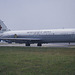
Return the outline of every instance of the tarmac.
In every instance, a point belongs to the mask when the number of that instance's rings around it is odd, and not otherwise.
[[[42,44],[41,48],[42,47],[70,47],[75,48],[75,43],[69,43],[71,44],[67,43],[51,43],[47,44]],[[19,47],[28,47],[24,45],[26,44],[18,44],[14,43],[10,44],[6,43],[0,43],[0,46],[5,46],[12,47],[10,46]],[[30,47],[37,47],[37,44],[31,44]]]

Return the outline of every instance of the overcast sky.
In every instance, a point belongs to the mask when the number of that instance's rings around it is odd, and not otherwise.
[[[0,0],[0,19],[4,21],[4,22],[7,26],[9,29],[14,30],[29,30],[44,29],[53,29],[57,28],[55,29],[60,28],[75,28],[75,0]]]

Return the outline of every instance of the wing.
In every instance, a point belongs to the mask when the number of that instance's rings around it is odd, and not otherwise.
[[[42,40],[38,38],[1,38],[1,40],[3,40],[7,42],[9,41],[14,42],[19,42],[17,43],[22,42],[23,43],[24,42],[28,42],[26,41],[31,42],[38,42]]]

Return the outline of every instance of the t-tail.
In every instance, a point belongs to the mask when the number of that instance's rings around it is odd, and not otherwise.
[[[2,33],[9,30],[5,24],[4,24],[2,20],[0,20],[0,33]]]

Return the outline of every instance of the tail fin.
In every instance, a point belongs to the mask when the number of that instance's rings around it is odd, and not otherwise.
[[[6,31],[8,31],[8,29],[4,23],[2,23],[4,22],[0,20],[0,33],[2,33]]]

